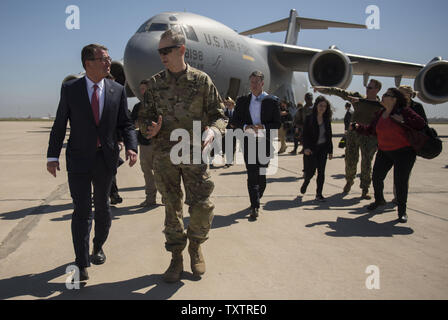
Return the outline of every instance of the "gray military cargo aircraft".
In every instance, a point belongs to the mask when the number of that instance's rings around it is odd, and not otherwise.
[[[422,101],[432,104],[440,104],[448,101],[448,62],[437,56],[426,65],[397,61],[345,53],[333,46],[326,50],[315,49],[297,46],[298,32],[304,29],[327,29],[331,27],[346,28],[367,28],[363,25],[299,17],[296,10],[292,9],[288,18],[273,22],[238,34],[230,28],[214,20],[196,14],[184,12],[167,12],[156,15],[145,22],[129,40],[126,47],[123,61],[112,61],[111,73],[116,80],[127,87],[128,96],[141,98],[138,87],[141,80],[148,78],[163,69],[157,50],[160,36],[165,30],[172,28],[181,31],[186,37],[186,62],[192,66],[204,71],[211,77],[222,96],[235,98],[248,92],[247,79],[252,71],[259,70],[265,74],[265,88],[271,93],[281,98],[296,102],[302,98],[308,89],[308,83],[303,72],[307,72],[310,84],[314,86],[332,86],[346,89],[351,82],[353,75],[362,75],[365,86],[370,76],[394,77],[396,86],[400,84],[402,78],[415,79],[414,87]],[[247,36],[264,32],[280,32],[286,31],[285,44],[259,40]],[[81,75],[69,75],[65,81]]]

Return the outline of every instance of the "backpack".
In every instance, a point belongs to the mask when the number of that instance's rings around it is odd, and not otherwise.
[[[421,130],[416,130],[406,126],[407,138],[413,148],[416,152],[417,156],[427,159],[433,159],[441,153],[442,149],[442,142],[438,135],[436,130],[427,125]]]

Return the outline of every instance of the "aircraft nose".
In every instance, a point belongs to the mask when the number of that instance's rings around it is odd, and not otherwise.
[[[127,82],[129,86],[135,94],[141,101],[142,97],[138,89],[141,80],[149,78],[164,68],[163,64],[162,64],[157,50],[160,38],[160,32],[144,32],[140,33],[136,33],[128,42],[124,54],[124,70]]]

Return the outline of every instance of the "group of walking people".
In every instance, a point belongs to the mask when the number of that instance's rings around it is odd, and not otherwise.
[[[369,187],[372,181],[374,192],[374,201],[367,206],[367,210],[374,210],[386,204],[384,197],[384,181],[388,173],[393,167],[394,195],[393,203],[397,204],[399,222],[403,223],[407,222],[406,206],[409,186],[409,178],[416,159],[416,153],[408,140],[407,133],[408,128],[420,130],[427,126],[427,119],[422,105],[412,99],[416,94],[410,86],[403,85],[398,88],[388,88],[380,100],[378,93],[381,89],[381,84],[378,80],[372,79],[366,89],[366,97],[357,92],[350,92],[339,88],[321,87],[314,87],[314,90],[324,94],[336,95],[350,102],[354,108],[354,112],[345,116],[345,131],[344,136],[346,143],[345,158],[345,175],[346,183],[343,190],[345,194],[349,193],[354,182],[360,153],[361,153],[361,166],[360,185],[362,192],[361,198],[370,200]],[[326,160],[333,158],[332,132],[331,128],[332,110],[330,102],[323,96],[319,96],[314,102],[311,114],[305,117],[301,130],[302,134],[304,166],[304,181],[300,189],[301,194],[306,192],[309,182],[317,170],[316,201],[325,201],[322,193],[325,177]],[[376,152],[376,156],[373,167],[371,163]],[[347,112],[351,106],[346,104]]]
[[[273,155],[271,131],[280,129],[282,116],[277,99],[263,90],[264,74],[256,70],[249,75],[250,93],[233,100],[228,99],[224,102],[210,77],[204,72],[191,67],[185,62],[186,42],[183,34],[171,29],[161,35],[158,51],[164,69],[140,84],[144,99],[131,117],[128,111],[125,88],[109,78],[111,61],[107,47],[95,43],[82,48],[81,60],[86,72],[85,77],[68,81],[62,85],[59,105],[50,136],[47,153],[47,171],[55,177],[60,168],[59,159],[69,121],[71,130],[65,153],[69,186],[74,208],[71,226],[76,265],[79,269],[81,282],[89,279],[87,269],[91,264],[100,265],[106,262],[104,245],[108,237],[112,219],[109,198],[119,159],[118,133],[121,134],[126,156],[130,166],[135,165],[139,152],[146,183],[146,199],[140,206],[153,206],[156,202],[156,191],[160,192],[165,208],[164,234],[166,239],[165,248],[172,254],[170,263],[163,275],[164,282],[178,282],[184,269],[183,250],[188,246],[192,274],[200,278],[207,270],[201,246],[207,239],[213,218],[214,205],[210,200],[214,185],[205,162],[195,163],[191,158],[195,149],[203,150],[226,130],[239,129],[245,132],[244,139],[252,138],[252,145],[244,143],[244,158],[247,171],[247,187],[250,203],[250,219],[258,220],[260,201],[266,189],[266,170]],[[426,125],[422,107],[412,101],[412,90],[389,88],[380,101],[377,95],[381,88],[381,82],[372,79],[369,83],[366,96],[336,88],[314,87],[315,91],[325,94],[335,94],[352,103],[354,108],[346,138],[345,172],[346,184],[343,192],[348,193],[354,182],[359,154],[361,149],[361,180],[362,198],[369,199],[368,191],[371,180],[371,160],[379,147],[373,169],[373,183],[375,200],[367,209],[372,210],[384,205],[383,183],[388,171],[394,166],[394,182],[400,222],[407,222],[406,207],[409,177],[417,156],[407,140],[404,125],[418,129]],[[332,116],[331,103],[321,95],[312,104],[312,95],[308,92],[302,115],[302,128],[296,128],[303,138],[304,183],[299,190],[304,193],[317,170],[316,200],[325,201],[323,194],[326,160],[332,159],[333,151],[331,122]],[[171,140],[171,133],[177,129],[187,130],[191,137],[195,135],[193,121],[200,121],[203,141],[191,141],[187,162],[173,163],[170,150],[179,142]],[[189,206],[190,222],[186,229],[183,223],[183,188],[186,194],[185,203]],[[92,255],[89,255],[91,227],[95,221]],[[136,122],[139,129],[139,137],[134,127]],[[226,117],[223,108],[227,104]],[[298,145],[296,140],[294,154]]]

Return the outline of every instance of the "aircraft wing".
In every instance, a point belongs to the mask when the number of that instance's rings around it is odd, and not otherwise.
[[[300,27],[301,30],[306,29],[317,29],[340,28],[357,28],[366,29],[365,25],[349,23],[333,21],[300,17],[294,16],[296,22]],[[291,18],[286,18],[262,26],[245,31],[240,33],[242,35],[252,35],[267,32],[274,33],[288,30],[288,26]]]
[[[347,53],[343,53],[349,59],[354,75],[361,75],[368,74],[372,76],[389,77],[415,78],[425,65],[387,59],[351,54]],[[321,50],[297,46],[289,45],[271,44],[269,50],[270,52],[281,65],[294,71],[307,72],[310,70],[310,65],[315,55],[323,51]]]

